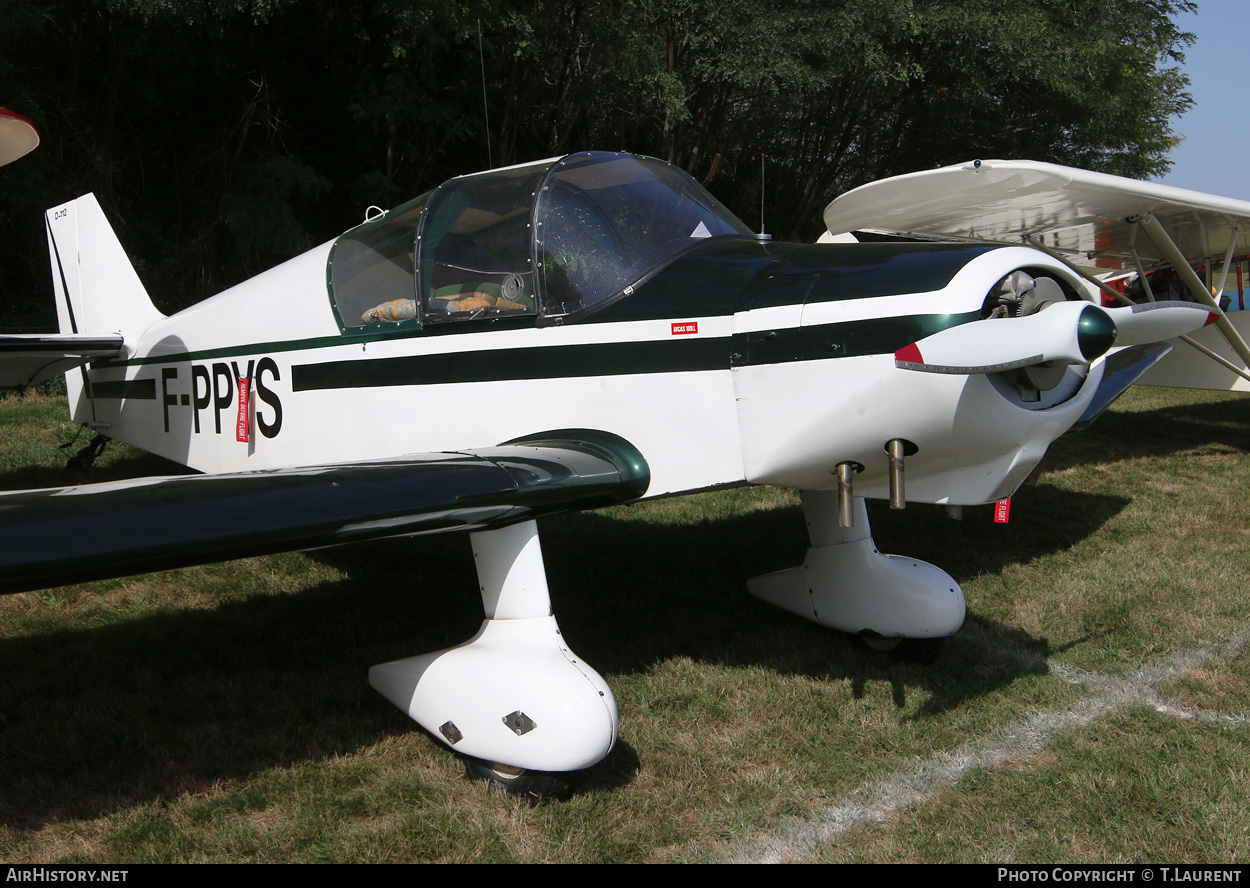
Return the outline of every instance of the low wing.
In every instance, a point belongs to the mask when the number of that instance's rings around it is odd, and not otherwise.
[[[367,463],[294,468],[234,474],[155,477],[118,482],[0,494],[0,592],[6,593],[243,557],[405,535],[496,528],[552,513],[614,504],[642,496],[650,482],[649,469],[641,454],[627,441],[609,433],[586,430],[563,430],[530,436],[485,450],[431,454]]]
[[[1250,391],[1250,314],[1241,315],[1249,294],[1242,294],[1242,252],[1250,252],[1250,202],[1040,162],[988,160],[962,164],[876,181],[840,196],[825,209],[824,220],[830,234],[865,231],[915,238],[1033,245],[1063,259],[1098,286],[1092,275],[1128,268],[1146,282],[1151,271],[1172,268],[1183,297],[1215,309],[1235,267],[1238,273],[1231,281],[1238,289],[1227,314],[1221,312],[1214,328],[1182,339],[1186,346],[1176,348],[1141,379],[1148,384]],[[1206,281],[1200,279],[1192,267],[1205,265]],[[1153,301],[1156,295],[1145,287],[1144,298]]]
[[[77,334],[10,334],[0,336],[0,388],[22,388],[39,383],[96,359],[118,356],[123,344],[122,336],[100,336]]]

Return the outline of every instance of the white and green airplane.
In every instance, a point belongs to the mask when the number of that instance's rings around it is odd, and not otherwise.
[[[754,234],[678,167],[634,154],[587,152],[459,177],[247,282],[168,317],[156,310],[92,195],[46,213],[60,334],[0,338],[0,384],[23,385],[64,372],[73,420],[203,473],[0,495],[4,592],[162,568],[378,538],[462,530],[471,534],[485,617],[478,635],[455,647],[373,667],[371,684],[490,779],[537,796],[609,754],[617,735],[617,711],[609,685],[564,643],[550,605],[536,519],[552,513],[750,483],[800,488],[812,542],[803,565],[749,582],[754,595],[879,647],[928,655],[964,622],[964,595],[940,568],[875,550],[862,498],[962,506],[1008,499],[1059,435],[1091,418],[1168,350],[1161,342],[1227,319],[1213,301],[1171,300],[1102,308],[1084,272],[1065,256],[1094,253],[1097,240],[1071,248],[1057,228],[1154,224],[1170,200],[1204,216],[1205,258],[1250,220],[1250,206],[1104,176],[1092,180],[1115,196],[1142,196],[1131,213],[1091,210],[1089,174],[1041,165],[976,164],[869,185],[834,202],[825,216],[831,230],[878,228],[928,238],[925,242],[790,244]],[[1069,209],[1019,185],[1031,177],[1055,183]],[[1028,222],[1021,195],[1039,226],[981,225],[978,212]],[[1218,372],[1245,375],[1245,355],[1235,351]],[[1190,261],[1139,255],[1143,281],[1153,265]],[[962,223],[945,231],[932,215]]]

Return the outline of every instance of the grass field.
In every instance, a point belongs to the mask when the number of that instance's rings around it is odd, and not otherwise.
[[[869,506],[880,548],[936,562],[963,584],[970,617],[933,667],[900,664],[746,596],[745,578],[798,563],[807,544],[795,494],[766,489],[723,492],[550,519],[541,526],[555,609],[568,642],[612,684],[621,712],[621,739],[611,757],[588,772],[571,801],[534,808],[463,776],[462,764],[366,685],[369,665],[465,640],[481,620],[468,538],[458,534],[256,559],[0,598],[0,859],[11,862],[140,861],[965,861],[1243,861],[1250,858],[1250,506],[1250,397],[1136,388],[1089,430],[1060,439],[1039,482],[1016,494],[1010,525],[993,525],[989,507],[969,508],[960,523],[925,505],[895,513]],[[37,396],[0,401],[0,487],[15,488],[71,483],[59,445],[75,436],[61,399]],[[113,444],[90,480],[171,471],[162,461]]]

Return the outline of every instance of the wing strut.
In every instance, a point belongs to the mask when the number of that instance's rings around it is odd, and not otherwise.
[[[1193,270],[1189,263],[1163,227],[1152,214],[1146,213],[1131,220],[1143,230],[1184,282],[1195,300],[1212,308],[1220,314],[1216,326],[1232,348],[1250,368],[1250,347],[1225,315],[1212,295]],[[1249,379],[1245,372],[1238,371],[1240,375]]]
[[[1212,360],[1244,379],[1250,382],[1250,373],[1203,345],[1186,334],[1177,338]]]
[[[1156,219],[1154,226],[1138,225],[1133,228],[1142,227],[1161,250],[1166,252],[1165,247],[1153,237],[1152,231],[1157,232],[1176,253],[1176,259],[1168,257],[1191,291],[1199,297],[1197,301],[1212,309],[1218,316],[1216,325],[1231,347],[1250,365],[1250,348],[1221,310],[1218,304],[1201,282]],[[1065,257],[1038,241],[1027,239],[1028,244],[1061,262],[1084,280],[1094,285],[1118,303],[1131,307],[1134,303],[1116,290],[1074,264]],[[1177,338],[1217,363],[1246,380],[1250,382],[1250,372],[1231,362],[1187,335],[1182,335]],[[1151,303],[1156,301],[1149,287],[1148,279],[1134,250],[1140,278]]]
[[[1235,230],[1231,233],[1230,244],[1225,255],[1220,283],[1217,289],[1218,293],[1222,294],[1227,284],[1229,270],[1236,247],[1238,243],[1239,232]]]
[[[1111,298],[1124,305],[1129,306],[1135,305],[1123,295],[1105,283],[1074,264],[1064,256],[1046,246],[1040,238],[1034,239],[1026,237],[1025,241],[1030,247],[1040,250],[1063,264],[1070,270],[1084,280],[1098,288]],[[1152,296],[1150,302],[1155,301]]]

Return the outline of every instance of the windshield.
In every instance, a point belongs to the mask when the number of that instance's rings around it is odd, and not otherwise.
[[[583,152],[563,158],[552,167],[538,195],[535,211],[535,247],[544,315],[562,315],[581,311],[617,294],[641,280],[674,255],[707,238],[724,235],[752,236],[752,232],[682,169],[652,158],[602,152]]]
[[[413,259],[417,229],[429,192],[349,231],[336,241],[330,256],[330,292],[343,328],[378,322],[374,310],[379,304],[412,299],[415,291]]]
[[[753,236],[748,229],[682,169],[655,159],[621,153],[585,152],[451,179],[433,191],[344,234],[330,253],[330,294],[343,331],[395,322],[419,327],[429,323],[539,314],[554,319],[579,314],[628,292],[678,254],[718,236]]]

